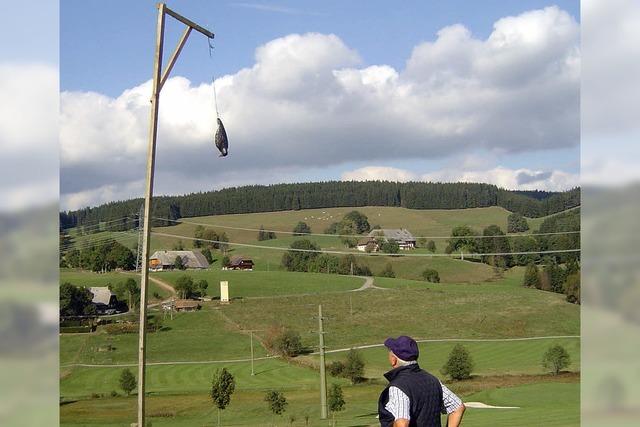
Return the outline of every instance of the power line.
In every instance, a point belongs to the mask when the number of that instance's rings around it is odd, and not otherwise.
[[[121,242],[117,239],[124,239],[134,235],[133,233],[124,231],[120,232],[112,232],[112,235],[107,236],[102,236],[91,239],[84,239],[80,241],[76,242],[67,243],[60,246],[60,250],[68,250],[73,248],[80,249],[85,249],[89,248],[93,246],[101,246],[109,243],[113,241]],[[125,236],[120,234],[128,234]],[[113,235],[113,234],[118,233],[117,235]]]
[[[581,232],[580,230],[576,230],[572,231],[551,232],[543,233],[509,234],[490,236],[477,235],[467,236],[415,236],[416,239],[441,239],[464,238],[471,238],[475,239],[488,238],[511,237],[543,236],[552,235],[577,234]],[[217,224],[202,223],[182,220],[174,220],[167,218],[153,217],[157,220],[162,220],[175,223],[180,223],[227,229],[244,231],[261,232],[259,231],[293,235],[300,234],[292,231],[274,230],[239,227],[228,226]],[[313,236],[342,237],[356,237],[361,238],[368,236],[355,234],[340,234],[318,233],[304,233],[304,235]]]
[[[84,230],[103,227],[103,225],[115,222],[121,221],[124,219],[136,219],[130,216],[125,216],[123,217],[107,221],[98,221],[97,223],[93,223],[89,225],[83,224],[68,228],[64,229],[66,231],[79,228],[80,226]]]
[[[396,254],[380,253],[352,252],[333,250],[327,250],[317,249],[319,250],[280,247],[259,245],[234,242],[226,242],[222,241],[198,238],[188,236],[157,232],[152,231],[151,233],[159,236],[176,238],[220,244],[224,244],[232,246],[244,247],[260,249],[314,253],[342,255],[373,256],[372,257],[380,256],[401,257],[458,257],[460,253],[454,253],[448,254],[444,253],[422,254],[406,254],[394,253]],[[472,257],[483,256],[497,256],[541,254],[564,253],[580,252],[582,249],[562,249],[560,250],[551,250],[523,252],[482,253],[466,253],[463,255]]]

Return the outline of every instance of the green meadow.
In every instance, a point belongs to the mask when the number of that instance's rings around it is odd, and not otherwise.
[[[262,226],[268,230],[290,232],[298,221],[305,221],[311,228],[313,233],[323,233],[331,223],[340,221],[344,215],[355,209],[367,215],[371,226],[378,225],[385,228],[406,228],[416,237],[434,238],[438,253],[443,253],[447,244],[447,238],[455,226],[465,224],[481,234],[484,227],[495,224],[506,232],[509,211],[499,207],[446,210],[418,210],[393,207],[360,207],[356,208],[335,208],[184,218],[183,222],[167,227],[154,227],[151,241],[151,251],[171,249],[180,243],[188,249],[193,247],[193,238],[196,227],[201,225],[227,235],[230,241],[239,245],[230,245],[228,255],[245,255],[255,262],[255,270],[280,271],[282,255],[292,242],[301,238],[285,233],[276,233],[276,240],[257,241],[257,230]],[[347,249],[337,236],[304,236],[317,244],[322,249],[356,254],[360,262],[369,266],[375,276],[390,262],[397,277],[419,281],[421,272],[426,268],[432,268],[438,271],[442,282],[453,283],[476,283],[495,279],[495,272],[488,265],[446,257],[410,257],[377,255],[368,257],[359,251]],[[74,228],[69,233],[79,247],[86,247],[93,242],[99,244],[110,237],[129,247],[135,247],[138,238],[135,232],[109,232],[108,225],[100,232],[80,236]],[[220,269],[221,253],[215,250],[212,269]],[[540,225],[544,218],[528,219],[532,231]],[[420,248],[410,253],[429,255],[427,250]]]
[[[374,289],[358,290],[366,281],[359,277],[281,271],[280,260],[284,251],[297,237],[280,233],[275,240],[257,242],[257,232],[237,228],[291,230],[298,221],[305,221],[318,233],[354,208],[325,209],[189,218],[184,221],[206,224],[218,232],[224,231],[232,242],[275,248],[231,246],[229,253],[249,256],[256,262],[254,271],[224,271],[220,269],[221,252],[215,251],[216,260],[208,270],[151,273],[151,277],[173,286],[181,275],[209,282],[208,300],[198,312],[174,314],[173,318],[152,307],[149,314],[162,318],[162,329],[147,336],[147,412],[153,426],[215,426],[217,414],[208,395],[214,370],[225,367],[236,377],[237,386],[229,407],[222,413],[222,426],[329,426],[329,420],[319,420],[318,304],[323,308],[327,363],[343,359],[350,348],[357,346],[365,362],[365,382],[353,386],[344,378],[327,378],[343,387],[347,407],[336,416],[338,426],[376,426],[377,397],[387,382],[382,375],[388,369],[386,351],[381,344],[386,337],[406,334],[420,340],[421,366],[438,376],[467,402],[518,407],[514,409],[467,409],[464,426],[579,425],[580,371],[580,307],[566,302],[562,295],[522,287],[523,267],[500,273],[481,263],[450,258],[424,257],[359,256],[358,261],[367,264],[375,275],[387,262],[391,262],[397,278],[374,277]],[[118,377],[125,367],[137,374],[137,334],[110,335],[100,326],[95,333],[60,335],[60,418],[62,426],[128,426],[136,418],[136,395],[125,396],[118,386]],[[448,236],[455,225],[467,224],[479,232],[492,223],[505,230],[509,212],[498,207],[460,210],[414,210],[384,207],[355,208],[368,216],[371,225],[408,229],[416,236]],[[308,353],[289,360],[272,356],[263,345],[267,330],[276,324],[297,330]],[[439,373],[453,346],[459,342],[468,349],[475,363],[471,380],[451,381]],[[103,274],[63,269],[59,280],[86,286],[106,286],[134,276],[116,272]],[[189,249],[196,225],[185,223],[170,227],[157,227],[154,231],[183,237],[152,236],[152,250],[172,248],[179,240]],[[549,375],[540,365],[544,351],[558,343],[568,350],[572,363],[558,376]],[[283,391],[289,403],[283,416],[272,416],[263,399],[267,390]],[[138,239],[134,234],[105,232],[77,237],[77,242],[113,236],[131,248]],[[308,236],[323,249],[348,251],[336,236]],[[426,267],[439,271],[442,283],[434,284],[418,280]],[[229,281],[231,304],[219,304],[219,281]],[[150,281],[150,294],[156,292],[163,298],[169,296],[167,290]],[[253,333],[255,375],[251,375],[251,329]],[[446,240],[436,240],[438,252],[443,252]],[[532,231],[543,219],[531,219]],[[426,253],[422,248],[411,253]]]

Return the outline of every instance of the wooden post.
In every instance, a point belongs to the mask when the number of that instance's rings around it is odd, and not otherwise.
[[[318,307],[319,341],[320,363],[320,391],[321,413],[321,419],[327,419],[327,399],[326,384],[325,361],[324,331],[323,327],[322,306],[320,304]]]
[[[157,139],[159,103],[160,91],[179,55],[192,29],[200,32],[209,38],[213,38],[214,34],[167,8],[165,3],[157,3],[158,10],[153,77],[153,88],[151,98],[150,121],[147,156],[145,199],[143,221],[143,235],[141,265],[139,336],[138,361],[138,400],[137,423],[138,427],[145,427],[146,359],[146,329],[148,277],[149,272],[148,265],[148,259],[150,244],[150,224],[153,195],[153,187],[156,145]],[[167,69],[162,74],[162,64],[164,41],[165,18],[167,14],[188,26],[170,59]]]
[[[153,75],[153,89],[151,100],[149,137],[147,157],[146,184],[143,226],[143,241],[141,266],[140,301],[138,364],[138,427],[145,427],[146,357],[146,327],[147,305],[148,272],[148,255],[150,244],[150,227],[151,209],[153,194],[153,186],[155,155],[157,136],[159,102],[159,84],[161,76],[165,20],[165,5],[161,3],[158,7],[158,13],[156,35],[156,48]]]
[[[251,356],[251,375],[253,376],[255,375],[254,368],[254,358],[253,339],[253,330],[251,330],[250,332]]]

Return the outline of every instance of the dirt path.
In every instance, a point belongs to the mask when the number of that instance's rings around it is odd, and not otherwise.
[[[378,287],[374,285],[374,278],[372,277],[360,276],[356,276],[365,279],[364,283],[360,288],[349,291],[352,292],[356,292],[363,291],[368,289],[389,290],[388,288],[384,288]]]
[[[174,297],[177,293],[171,284],[157,278],[153,277],[149,274],[148,279],[162,288],[167,291]],[[140,273],[121,272],[121,274],[130,275],[134,275],[138,276],[139,274]]]
[[[149,276],[149,280],[153,282],[173,295],[176,295],[177,293],[173,286],[168,283],[161,280],[157,278]]]

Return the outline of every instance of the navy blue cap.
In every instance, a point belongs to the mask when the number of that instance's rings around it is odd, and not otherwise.
[[[400,336],[395,339],[390,337],[384,341],[384,345],[391,351],[400,359],[406,361],[414,361],[418,359],[419,355],[419,349],[417,344],[415,340],[408,336]]]

